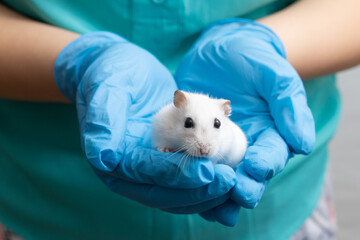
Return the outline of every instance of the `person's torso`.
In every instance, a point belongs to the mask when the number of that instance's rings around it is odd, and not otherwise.
[[[28,239],[239,239],[286,239],[298,228],[314,207],[320,191],[326,166],[326,145],[336,128],[339,114],[339,98],[333,75],[305,82],[309,105],[316,121],[317,141],[315,151],[308,157],[298,156],[291,160],[285,170],[271,181],[258,207],[253,210],[242,209],[237,226],[230,228],[205,221],[197,215],[175,215],[149,208],[110,192],[95,175],[81,152],[75,107],[71,105],[39,103],[29,103],[16,101],[0,100],[0,220]],[[115,1],[55,0],[51,1],[33,0],[13,0],[5,1],[8,5],[24,14],[47,23],[81,33],[99,30],[112,31],[147,49],[157,57],[173,72],[183,56],[205,27],[220,19],[231,17],[246,17],[254,19],[279,10],[293,1],[259,0],[255,1],[237,0],[222,1],[210,0],[131,0]]]

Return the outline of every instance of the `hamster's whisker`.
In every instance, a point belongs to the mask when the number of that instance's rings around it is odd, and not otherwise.
[[[186,162],[187,154],[185,153],[183,157],[183,159],[180,165],[179,164],[179,168],[183,170]]]
[[[222,159],[220,160],[225,160],[225,158],[221,153],[217,153],[217,155]]]
[[[186,149],[186,145],[182,145],[182,146],[177,149],[177,150],[167,157],[167,159],[182,151]],[[176,172],[176,176],[177,174],[178,176],[179,166],[180,165],[183,158],[183,155],[180,159],[179,164],[177,168]]]
[[[186,160],[186,158],[188,154],[185,152],[180,159],[179,163],[177,168],[176,175],[178,175],[180,169],[183,169],[182,166]],[[185,147],[186,149],[186,146]]]
[[[177,148],[175,152],[178,152],[183,150],[186,149],[187,146],[185,145],[187,144],[183,144],[183,145],[178,148]]]
[[[180,159],[178,166],[177,164],[176,176],[180,175],[179,174],[179,170],[181,169],[181,164],[183,159],[183,155]]]
[[[176,154],[186,149],[186,146],[184,145],[179,148],[168,157],[168,158],[171,157]]]
[[[185,157],[182,168],[186,170],[187,167],[191,167],[190,166],[188,159],[192,159],[190,158],[194,155],[191,153],[192,145],[193,141],[190,141],[185,144],[187,151],[185,151]]]
[[[190,154],[186,154],[186,158],[185,159],[183,168],[186,170],[188,170],[186,169],[190,167],[190,161],[186,161],[192,159],[190,157],[192,156]]]

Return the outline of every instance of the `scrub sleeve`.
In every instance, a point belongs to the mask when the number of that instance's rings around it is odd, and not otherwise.
[[[315,209],[322,190],[327,164],[327,145],[336,129],[340,113],[340,98],[335,82],[334,76],[324,76],[304,83],[308,98],[308,103],[314,116],[316,128],[316,145],[314,151],[308,156],[299,155],[290,160],[285,169],[270,182],[259,205],[253,210],[241,209],[238,224],[232,228],[205,221],[197,215],[175,215],[147,207],[111,192],[95,175],[81,151],[79,132],[75,107],[71,105],[0,100],[0,222],[26,239],[200,239],[285,240],[294,234]],[[51,1],[35,0],[8,0],[3,2],[13,9],[29,17],[63,28],[82,33],[100,30],[112,31],[143,47],[152,53],[173,73],[182,57],[198,37],[203,29],[217,20],[233,17],[241,17],[255,19],[280,10],[293,2],[286,0],[260,0],[256,1],[236,0],[228,0],[225,5],[222,1],[200,0],[196,1],[180,0],[96,0],[92,1],[80,0],[55,0]]]

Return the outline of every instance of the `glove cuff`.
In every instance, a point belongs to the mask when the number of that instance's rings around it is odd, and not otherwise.
[[[54,66],[54,73],[57,86],[63,95],[67,97],[70,101],[75,103],[77,88],[88,66],[104,51],[113,45],[120,42],[127,42],[127,40],[110,32],[100,31],[85,34],[76,39],[69,44],[61,51],[56,60]]]
[[[216,22],[207,27],[200,38],[201,39],[205,37],[213,31],[215,30],[215,35],[225,35],[233,33],[240,31],[247,31],[247,36],[253,36],[259,38],[259,37],[273,46],[280,56],[286,59],[286,53],[285,48],[280,38],[273,30],[266,26],[260,23],[250,19],[238,18],[230,18],[228,19],[224,19]]]

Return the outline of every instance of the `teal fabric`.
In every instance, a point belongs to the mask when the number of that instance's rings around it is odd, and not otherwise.
[[[320,193],[327,164],[327,144],[336,129],[340,112],[340,100],[333,75],[305,82],[309,105],[313,113],[316,124],[317,140],[315,149],[310,156],[297,156],[291,160],[285,170],[271,181],[258,207],[253,210],[242,209],[236,227],[230,228],[205,221],[197,215],[175,215],[149,208],[110,192],[95,175],[81,152],[75,107],[71,105],[23,102],[6,100],[0,100],[0,221],[27,239],[214,239],[279,240],[288,239],[311,213],[315,206]],[[9,6],[26,15],[36,19],[81,33],[99,30],[113,31],[146,48],[156,56],[173,72],[182,56],[199,35],[202,29],[217,20],[229,17],[240,17],[256,18],[278,10],[291,3],[291,1],[257,0],[259,1],[230,0],[225,3],[214,0],[152,0],[115,1],[55,0],[51,1],[33,0],[11,0],[5,1]]]

